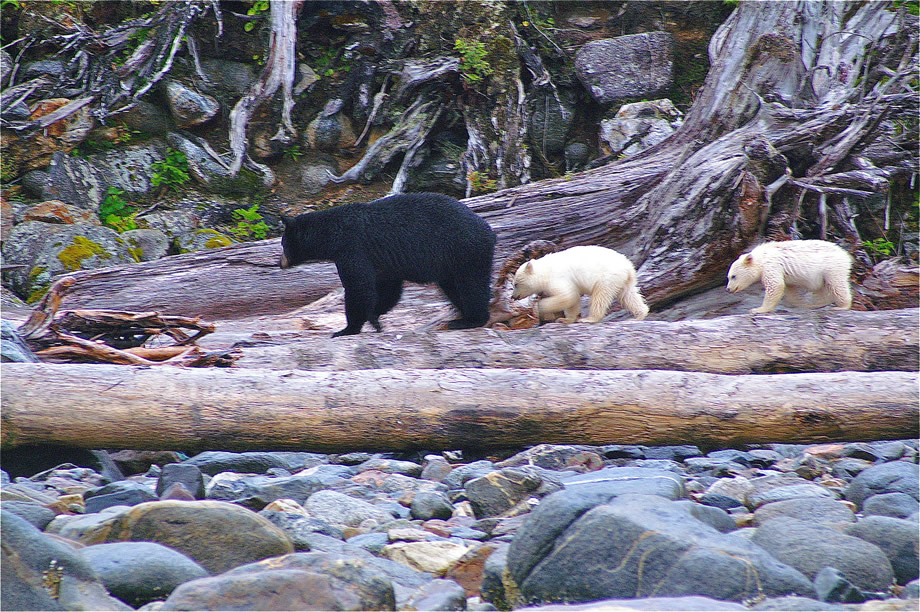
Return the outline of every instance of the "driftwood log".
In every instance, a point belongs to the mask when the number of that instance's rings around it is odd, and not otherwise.
[[[89,448],[130,449],[234,450],[283,449],[322,452],[373,450],[515,447],[539,444],[696,444],[703,447],[772,442],[799,443],[862,439],[901,439],[917,435],[917,374],[904,372],[790,374],[733,376],[669,371],[583,371],[534,369],[368,370],[349,372],[278,371],[254,369],[172,369],[96,365],[4,364],[2,431],[2,449],[35,443]]]
[[[918,336],[918,309],[870,312],[810,311],[762,316],[740,315],[676,322],[631,320],[598,324],[549,324],[535,329],[506,331],[487,329],[441,332],[406,331],[362,334],[352,337],[330,340],[328,332],[308,332],[303,339],[274,340],[264,334],[236,345],[244,348],[239,367],[317,370],[351,370],[375,368],[415,369],[482,368],[557,368],[583,370],[661,369],[729,374],[900,370],[917,372],[920,343]]]

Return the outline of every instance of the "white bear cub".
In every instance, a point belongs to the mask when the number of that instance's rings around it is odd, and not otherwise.
[[[840,309],[847,309],[851,307],[850,271],[852,259],[849,253],[835,244],[820,240],[798,240],[794,241],[770,242],[759,245],[749,253],[740,256],[731,266],[728,273],[727,291],[734,293],[743,290],[755,282],[760,281],[764,287],[765,293],[762,305],[749,312],[753,313],[765,313],[773,311],[786,293],[792,305],[807,308],[817,308],[833,303]],[[805,295],[810,292],[818,296],[818,302],[809,303]]]
[[[559,321],[567,323],[575,322],[580,314],[581,295],[590,295],[589,315],[581,321],[594,323],[600,321],[606,314],[614,298],[639,321],[647,316],[649,309],[637,288],[636,271],[629,259],[614,250],[598,246],[577,246],[529,261],[520,267],[515,274],[513,298],[518,299],[534,294],[542,294],[546,296],[538,302],[538,311],[541,319],[551,319],[556,313],[563,312],[565,317]]]

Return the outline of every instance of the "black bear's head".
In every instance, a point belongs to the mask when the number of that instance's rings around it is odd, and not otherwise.
[[[281,220],[284,226],[284,231],[282,237],[282,253],[279,264],[283,270],[303,263],[310,259],[308,252],[308,245],[310,241],[308,215],[301,215],[297,217],[291,217],[282,215]]]

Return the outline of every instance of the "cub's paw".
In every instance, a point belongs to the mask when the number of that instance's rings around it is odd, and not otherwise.
[[[772,312],[773,309],[766,309],[762,307],[758,307],[750,310],[750,314],[763,314],[767,313]]]

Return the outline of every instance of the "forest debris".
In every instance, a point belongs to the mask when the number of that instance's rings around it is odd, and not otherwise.
[[[76,283],[73,277],[65,277],[54,284],[18,331],[29,346],[43,361],[62,362],[94,362],[141,365],[229,366],[242,355],[239,350],[205,351],[194,344],[197,339],[215,331],[215,325],[204,321],[199,317],[192,318],[172,315],[161,315],[157,312],[136,312],[100,309],[58,310],[63,296]]]

